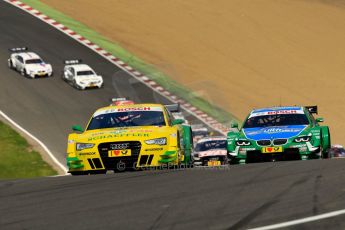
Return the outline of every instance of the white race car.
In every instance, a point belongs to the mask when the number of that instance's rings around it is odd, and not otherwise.
[[[193,153],[194,165],[199,166],[215,166],[226,165],[228,164],[227,151],[226,146],[227,148],[227,141],[226,137],[220,137],[222,136],[217,137],[216,136],[212,137],[206,137],[201,139],[197,142]]]
[[[11,53],[10,57],[8,60],[8,64],[9,68],[13,69],[20,72],[23,76],[31,77],[32,78],[48,76],[52,76],[53,74],[52,66],[49,64],[44,62],[36,53],[32,52],[28,52],[26,47],[22,47],[24,48],[13,48],[9,50],[13,53]]]
[[[67,82],[69,83],[76,88],[79,89],[83,90],[87,88],[99,88],[103,87],[103,80],[102,76],[97,75],[95,71],[89,66],[81,63],[83,61],[79,60],[66,60],[64,70],[62,75],[62,79]]]

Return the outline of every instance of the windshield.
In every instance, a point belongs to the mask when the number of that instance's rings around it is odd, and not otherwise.
[[[195,148],[195,151],[205,151],[215,149],[226,149],[226,140],[218,140],[216,141],[209,141],[198,143]]]
[[[28,64],[40,64],[44,62],[40,59],[29,59],[28,61],[27,59],[25,63]]]
[[[84,71],[79,71],[77,72],[77,76],[83,76],[90,75],[94,75],[94,72],[90,70],[86,70]]]
[[[164,115],[162,111],[131,111],[129,112],[118,112],[103,114],[93,117],[87,129],[88,130],[100,129],[109,128],[123,127],[142,126],[165,126],[166,124],[164,119]]]
[[[269,115],[257,116],[249,118],[245,123],[243,127],[244,128],[269,127],[270,126],[278,126],[299,125],[307,125],[310,123],[309,122],[306,115],[304,114],[278,114],[276,115]]]

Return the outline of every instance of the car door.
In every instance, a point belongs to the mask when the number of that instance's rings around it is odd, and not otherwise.
[[[23,64],[23,59],[20,55],[16,55],[14,59],[16,69],[19,71],[21,71],[23,68],[24,62]]]
[[[69,81],[73,81],[74,79],[74,68],[72,67],[67,67],[65,74],[67,80]]]

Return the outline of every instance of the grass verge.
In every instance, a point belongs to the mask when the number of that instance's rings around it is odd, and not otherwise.
[[[234,115],[218,107],[199,96],[170,78],[163,73],[159,71],[153,66],[146,63],[114,42],[109,40],[85,25],[62,13],[43,3],[38,0],[20,0],[23,2],[40,11],[46,15],[61,23],[111,53],[137,70],[143,73],[172,93],[184,99],[194,106],[213,117],[221,123],[228,123],[233,120],[238,120]]]
[[[54,170],[45,162],[44,162],[39,153],[31,149],[31,148],[27,141],[21,136],[7,125],[0,121],[0,178],[28,178],[46,176],[57,175],[58,173]]]

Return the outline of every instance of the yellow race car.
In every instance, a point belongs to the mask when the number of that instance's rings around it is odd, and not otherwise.
[[[170,111],[171,105],[167,106],[159,104],[125,104],[127,103],[116,106],[112,105],[97,110],[91,117],[85,130],[78,126],[73,126],[74,133],[68,135],[67,155],[67,163],[69,171],[72,175],[78,175],[104,173],[108,170],[121,171],[129,169],[137,169],[151,167],[169,167],[184,164],[193,165],[191,154],[192,147],[191,126],[184,124],[184,120],[178,119],[173,119]]]

